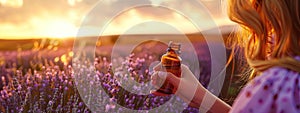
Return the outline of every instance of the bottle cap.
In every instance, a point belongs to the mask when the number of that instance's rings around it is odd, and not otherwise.
[[[180,43],[176,43],[172,41],[170,41],[168,47],[176,52],[176,54],[180,54],[181,52],[181,44]]]

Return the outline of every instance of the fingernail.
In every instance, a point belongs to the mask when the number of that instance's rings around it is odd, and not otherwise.
[[[158,75],[160,78],[165,78],[167,74],[167,72],[160,71],[159,70]]]
[[[156,91],[151,90],[150,93],[154,93]]]

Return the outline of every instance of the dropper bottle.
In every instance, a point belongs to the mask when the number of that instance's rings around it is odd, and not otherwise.
[[[165,71],[169,72],[178,77],[181,77],[181,62],[182,60],[179,55],[180,55],[181,44],[179,43],[175,43],[171,41],[170,40],[167,51],[161,58],[162,69],[165,69]],[[174,94],[176,92],[177,88],[176,88],[171,84],[167,81],[165,81],[161,88],[156,91],[166,94]]]

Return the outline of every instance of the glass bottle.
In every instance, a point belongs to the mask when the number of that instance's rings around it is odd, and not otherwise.
[[[182,60],[179,55],[180,55],[181,44],[179,43],[175,43],[171,41],[170,40],[167,51],[161,58],[162,69],[166,69],[164,70],[173,74],[178,77],[181,77],[181,62]],[[161,88],[156,91],[166,94],[173,94],[175,93],[177,88],[176,88],[171,84],[167,81],[165,81]]]

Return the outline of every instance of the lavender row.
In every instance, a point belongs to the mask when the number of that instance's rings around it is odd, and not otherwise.
[[[31,50],[29,51],[2,52],[1,54],[6,56],[5,63],[0,66],[1,72],[1,76],[0,85],[1,89],[0,96],[0,111],[13,113],[20,112],[78,112],[82,113],[94,111],[99,112],[124,112],[127,110],[140,110],[145,111],[154,110],[154,112],[158,112],[162,109],[169,112],[180,112],[184,109],[184,112],[198,112],[198,109],[188,107],[180,98],[173,96],[164,96],[166,97],[155,96],[151,94],[147,95],[141,95],[135,94],[121,87],[126,85],[134,90],[139,91],[139,86],[134,86],[136,85],[125,80],[131,80],[142,84],[150,81],[151,73],[149,69],[149,65],[160,57],[156,54],[150,53],[141,53],[136,55],[132,54],[130,56],[109,60],[110,56],[97,55],[95,59],[82,58],[79,62],[72,62],[73,53],[69,50],[55,52],[52,50]],[[208,84],[210,76],[210,57],[206,45],[195,45],[199,48],[204,48],[204,49],[196,51],[201,64],[200,69],[200,76],[199,80],[205,87]],[[188,60],[188,55],[181,56]],[[51,55],[43,55],[46,53],[54,53]],[[163,105],[167,106],[163,108],[158,108]],[[174,105],[174,101],[178,103],[178,105]],[[81,91],[87,94],[80,94]],[[191,63],[194,61],[186,61]],[[96,88],[92,86],[97,86]]]

